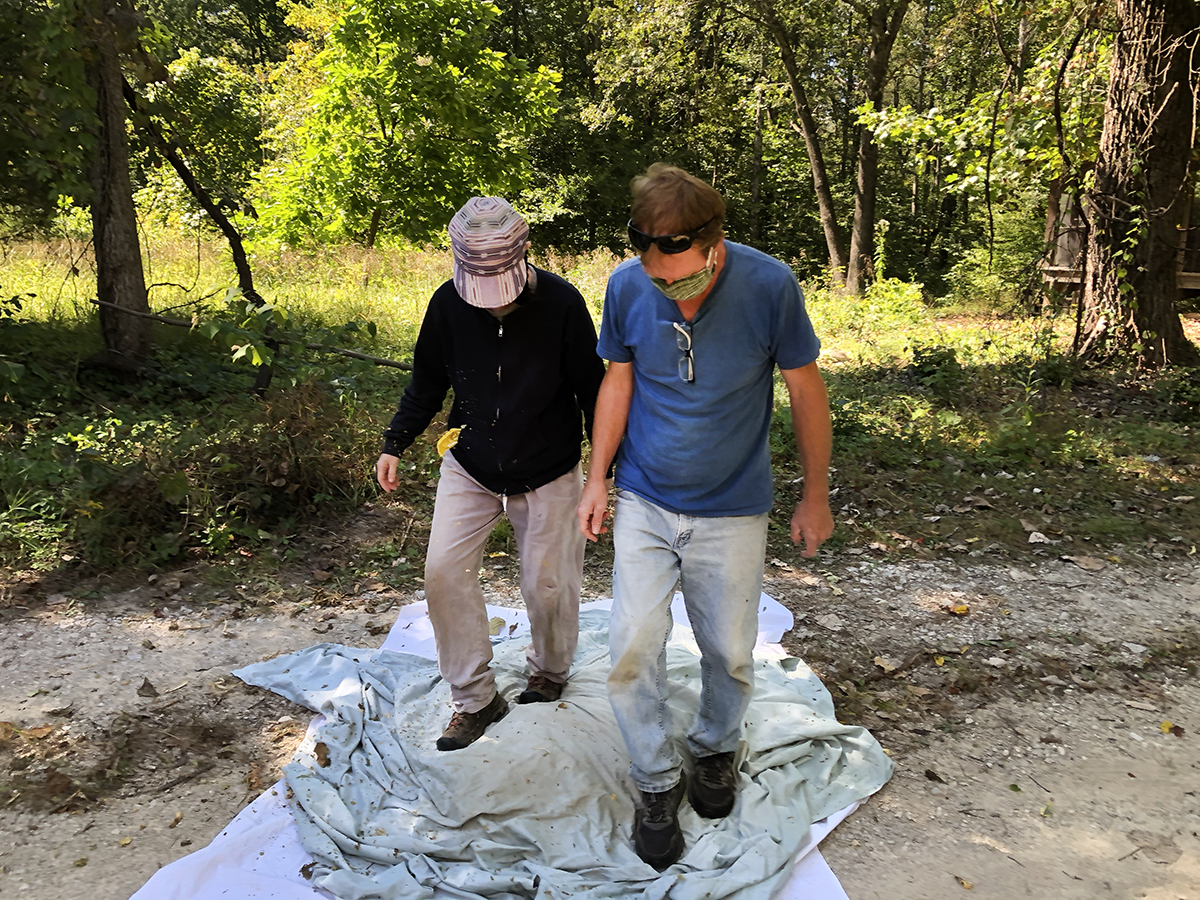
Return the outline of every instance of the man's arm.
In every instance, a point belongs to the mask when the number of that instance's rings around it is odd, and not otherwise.
[[[813,557],[822,543],[832,535],[834,524],[829,504],[828,473],[831,454],[832,432],[826,388],[815,362],[800,368],[780,370],[789,394],[793,427],[804,472],[803,494],[791,519],[791,538],[798,546],[803,542],[802,557]]]
[[[441,409],[450,386],[450,381],[441,345],[441,321],[436,310],[436,303],[431,301],[424,318],[413,353],[412,377],[404,392],[396,413],[385,432],[382,452],[376,464],[377,480],[383,490],[389,492],[399,487],[398,466],[400,455],[429,424]]]
[[[588,475],[580,504],[577,509],[581,531],[590,541],[596,541],[599,534],[608,530],[602,523],[607,514],[608,492],[605,477],[615,456],[625,432],[634,383],[633,363],[610,362],[597,396]]]
[[[600,385],[606,373],[603,362],[596,352],[597,338],[595,327],[582,296],[576,293],[565,336],[566,346],[565,359],[566,375],[582,411],[586,436],[591,442],[594,423],[594,414]]]

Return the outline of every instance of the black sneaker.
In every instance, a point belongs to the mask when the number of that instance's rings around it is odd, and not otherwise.
[[[684,839],[679,825],[677,813],[684,794],[684,785],[682,780],[666,792],[641,792],[642,803],[636,808],[633,833],[635,849],[641,859],[660,871],[671,865],[681,857],[684,847]]]
[[[689,783],[688,798],[694,810],[703,818],[717,818],[726,816],[731,812],[734,805],[737,783],[737,774],[734,768],[735,753],[727,752],[696,758],[693,777]]]
[[[436,743],[437,749],[441,751],[450,751],[464,748],[482,736],[487,726],[503,718],[510,711],[505,700],[497,693],[489,704],[475,713],[457,712],[453,714],[447,727]]]
[[[556,682],[542,675],[531,675],[528,681],[527,688],[518,696],[517,703],[522,704],[541,702],[549,702],[559,699],[563,691],[564,686],[563,682]]]

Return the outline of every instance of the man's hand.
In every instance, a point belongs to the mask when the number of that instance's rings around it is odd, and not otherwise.
[[[602,524],[607,515],[609,481],[601,478],[587,480],[577,512],[581,531],[588,540],[593,542],[597,541],[599,534],[606,533],[609,529]]]
[[[399,485],[397,473],[399,457],[389,454],[381,454],[376,464],[376,474],[379,485],[386,492],[390,492],[396,489]]]
[[[800,555],[807,558],[814,557],[822,543],[830,537],[834,529],[833,517],[826,497],[810,499],[806,497],[798,503],[791,521],[791,538],[797,546],[804,545]]]

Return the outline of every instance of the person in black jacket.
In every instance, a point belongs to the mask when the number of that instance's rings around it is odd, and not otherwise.
[[[530,617],[532,640],[526,654],[531,675],[518,703],[558,700],[576,650],[584,541],[574,518],[583,487],[580,450],[584,430],[590,438],[596,396],[605,370],[596,352],[596,330],[581,294],[564,279],[527,264],[529,225],[504,199],[472,197],[449,223],[454,275],[431,297],[414,350],[412,377],[388,429],[375,472],[385,492],[398,488],[397,469],[400,455],[437,415],[450,388],[454,394],[445,442],[458,438],[443,458],[425,567],[425,588],[441,674],[450,685],[455,712],[437,744],[439,751],[467,747],[509,710],[496,688],[485,603],[478,577],[485,542],[501,514],[511,520],[520,556],[522,594]]]

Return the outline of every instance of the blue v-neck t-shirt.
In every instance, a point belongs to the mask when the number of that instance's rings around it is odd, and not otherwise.
[[[633,363],[634,383],[626,433],[617,457],[616,486],[634,493],[671,512],[704,517],[755,515],[769,511],[773,500],[768,435],[774,399],[774,368],[795,369],[816,361],[820,346],[807,314],[797,278],[787,265],[750,247],[725,240],[726,260],[718,279],[691,323],[694,382],[685,382],[680,376],[681,351],[676,324],[687,325],[676,304],[654,286],[636,258],[620,264],[608,281],[597,353],[612,362]]]

